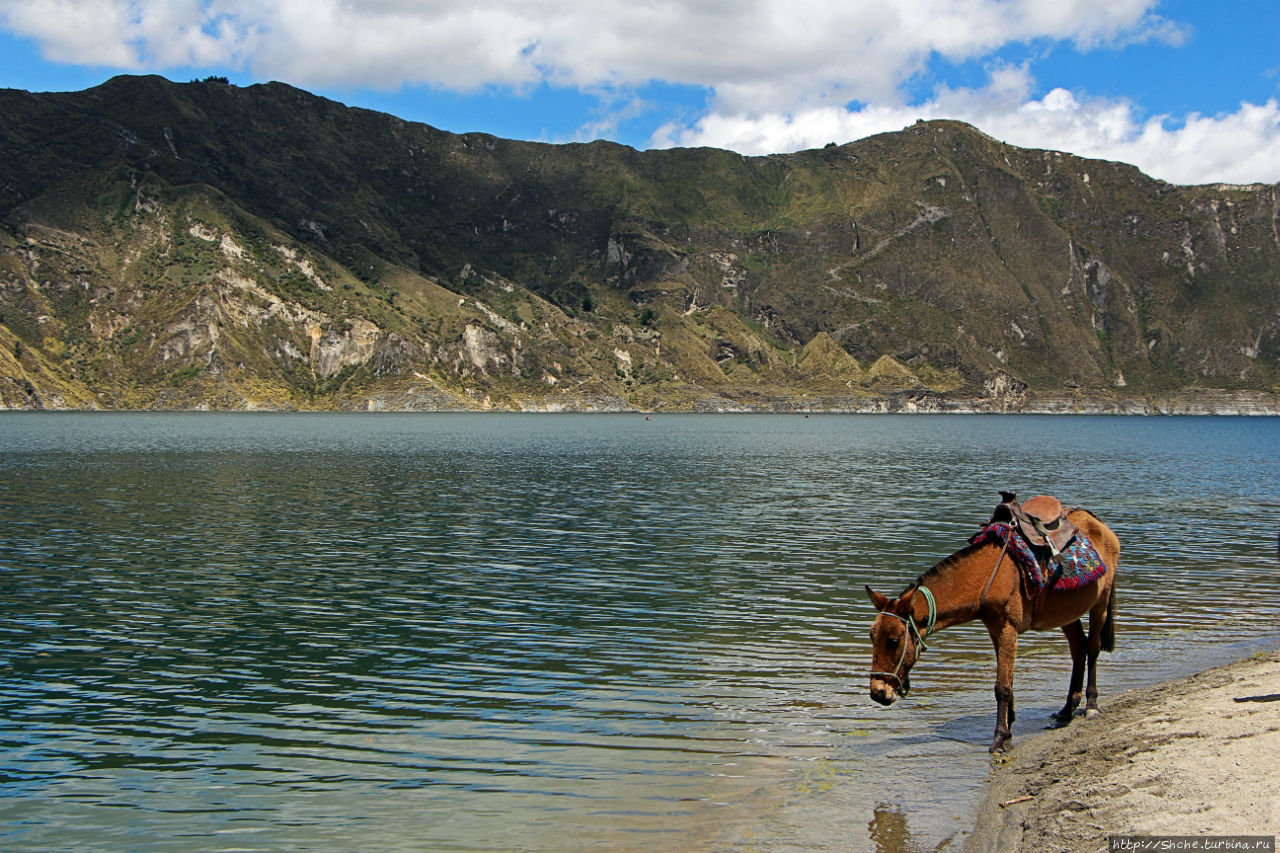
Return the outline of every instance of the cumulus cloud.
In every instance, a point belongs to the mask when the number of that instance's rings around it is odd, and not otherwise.
[[[1166,37],[1152,0],[955,0],[814,0],[799,4],[786,0],[669,0],[662,2],[551,0],[387,0],[0,0],[0,22],[13,32],[36,39],[51,59],[126,67],[169,68],[221,64],[305,85],[382,86],[423,83],[454,89],[539,82],[573,86],[634,85],[660,80],[714,88],[729,107],[781,108],[810,103],[885,100],[934,53],[956,60],[979,56],[1003,44],[1047,37],[1087,46],[1133,38]]]
[[[941,88],[931,100],[917,105],[874,105],[853,109],[832,106],[781,113],[735,113],[712,111],[691,125],[665,124],[652,138],[653,147],[702,146],[726,148],[750,155],[794,151],[901,129],[919,119],[949,118],[969,122],[992,136],[1015,145],[1068,151],[1082,156],[1132,163],[1148,174],[1175,183],[1280,181],[1280,103],[1274,98],[1262,105],[1243,103],[1233,112],[1211,117],[1193,114],[1180,123],[1165,115],[1139,120],[1139,107],[1125,100],[1082,97],[1060,87],[1038,99],[1033,97],[1034,81],[1025,66],[997,69],[983,89]]]
[[[0,25],[17,34],[37,40],[47,58],[60,62],[135,70],[158,69],[240,63],[242,35],[236,21],[199,0],[168,0],[164,2],[146,2],[63,0],[0,0]]]
[[[0,5],[0,20],[6,28],[38,41],[47,57],[55,61],[123,68],[136,68],[141,64],[125,36],[133,26],[121,4],[89,4],[68,0],[46,0],[34,3],[6,2]]]

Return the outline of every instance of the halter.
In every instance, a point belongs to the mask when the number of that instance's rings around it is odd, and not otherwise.
[[[928,606],[928,615],[923,636],[913,618],[907,619],[897,614],[881,610],[880,614],[897,619],[906,625],[909,638],[914,636],[914,641],[919,647],[918,659],[920,654],[927,650],[926,640],[934,632],[937,614],[936,602],[932,593],[927,587],[921,585],[916,588],[924,595]],[[869,675],[893,678],[901,688],[904,683],[902,677],[898,674],[901,670],[907,651],[907,644],[904,643],[898,662],[893,672],[872,671]]]

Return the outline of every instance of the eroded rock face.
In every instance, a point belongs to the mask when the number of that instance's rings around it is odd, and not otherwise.
[[[1016,411],[1023,408],[1027,400],[1028,387],[1025,383],[1006,373],[998,373],[984,382],[984,396],[996,409],[1004,411]]]
[[[345,323],[347,327],[340,332],[332,328],[325,332],[315,325],[309,325],[308,330],[312,343],[310,358],[315,372],[322,377],[330,377],[341,371],[344,367],[364,364],[370,360],[383,336],[382,330],[372,322],[359,318],[352,318]]]

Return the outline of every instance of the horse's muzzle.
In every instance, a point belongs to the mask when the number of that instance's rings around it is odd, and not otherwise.
[[[874,702],[886,706],[892,705],[898,698],[906,697],[910,689],[910,679],[902,679],[899,687],[895,688],[888,679],[876,678],[871,681],[870,690],[870,695]]]

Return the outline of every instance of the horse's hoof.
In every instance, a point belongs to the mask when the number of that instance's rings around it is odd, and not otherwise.
[[[1085,712],[1085,718],[1092,718],[1097,716],[1100,714],[1100,710],[1096,708],[1088,708]]]

